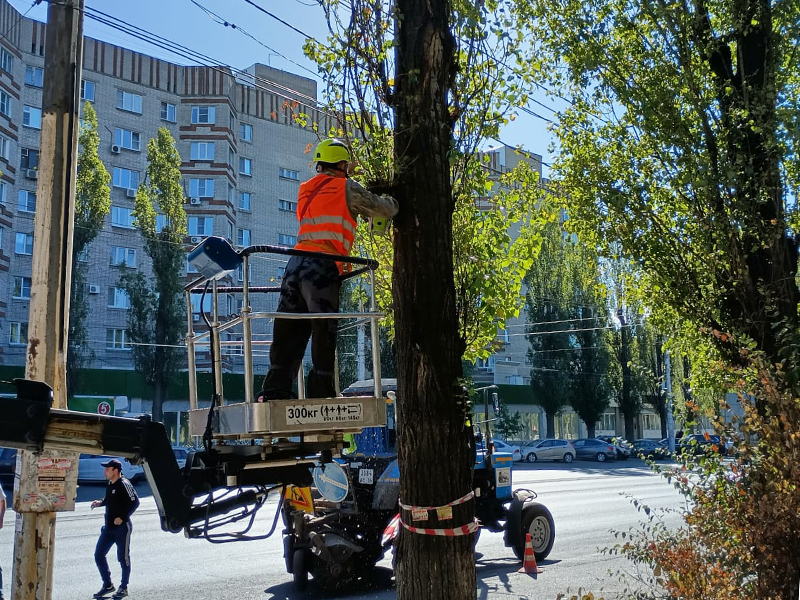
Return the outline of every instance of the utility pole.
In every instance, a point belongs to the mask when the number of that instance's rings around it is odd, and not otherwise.
[[[669,352],[667,351],[664,358],[665,364],[665,382],[666,404],[667,434],[669,453],[674,455],[675,449],[675,433],[671,385],[671,364]]]
[[[45,74],[42,105],[42,121],[36,211],[34,225],[34,247],[25,378],[47,382],[53,389],[53,408],[67,409],[66,364],[74,216],[79,124],[79,101],[83,47],[83,20],[84,0],[50,0],[45,41]],[[13,600],[49,600],[51,596],[55,531],[55,510],[74,510],[76,489],[78,454],[57,451],[37,453],[19,451],[15,482],[14,507],[17,512],[15,534],[12,596]]]

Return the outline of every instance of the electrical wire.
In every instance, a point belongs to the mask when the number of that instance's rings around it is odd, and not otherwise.
[[[266,49],[309,73],[315,77],[319,74],[289,58],[277,50],[267,45],[251,34],[235,24],[225,19],[216,13],[205,7],[195,0],[188,0],[193,4],[206,13],[214,22],[237,31],[251,39]]]
[[[228,65],[201,53],[124,20],[95,9],[87,7],[85,11],[86,17],[125,34],[195,63],[199,66],[205,67],[228,76],[237,75],[251,82],[254,88],[271,93],[278,93],[284,95],[290,100],[311,105],[324,114],[334,119],[338,117],[315,98],[289,87],[255,75],[245,70]]]
[[[287,22],[265,9],[257,4],[251,0],[243,0],[248,4],[254,7],[265,14],[276,20],[287,27],[298,33],[306,38],[316,42],[317,40],[312,36],[304,32]]]

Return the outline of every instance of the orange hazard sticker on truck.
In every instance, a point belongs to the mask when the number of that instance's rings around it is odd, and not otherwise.
[[[313,514],[314,510],[310,487],[300,487],[292,485],[288,485],[286,489],[286,495],[285,500],[289,502],[292,507],[297,510],[302,510]]]

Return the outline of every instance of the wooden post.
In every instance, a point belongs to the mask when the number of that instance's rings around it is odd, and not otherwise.
[[[83,42],[83,18],[84,0],[61,0],[49,4],[45,46],[45,74],[42,107],[42,122],[36,210],[34,225],[34,246],[26,366],[26,378],[44,381],[52,386],[54,393],[54,408],[66,408],[66,363],[75,201],[75,188],[79,125],[79,105]],[[39,467],[45,464],[38,459],[54,456],[70,461],[63,480],[77,479],[77,454],[34,455],[20,451],[15,484],[14,506],[18,513],[16,520],[12,596],[13,600],[49,600],[51,596],[55,529],[55,511],[74,506],[74,482],[62,481],[60,485],[45,487],[39,485]]]

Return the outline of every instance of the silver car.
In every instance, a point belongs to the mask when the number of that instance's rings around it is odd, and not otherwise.
[[[530,463],[544,460],[563,461],[570,464],[575,459],[575,450],[571,443],[567,440],[561,439],[543,439],[522,448],[524,460]]]

